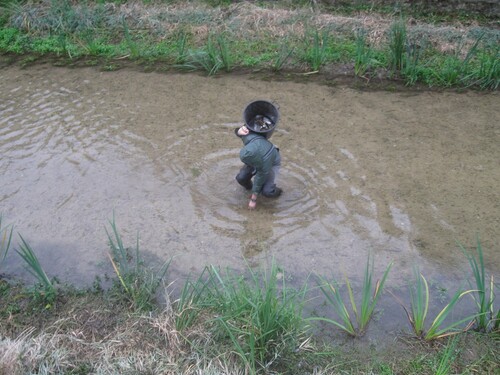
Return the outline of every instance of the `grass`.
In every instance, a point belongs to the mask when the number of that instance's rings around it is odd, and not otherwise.
[[[276,56],[273,60],[272,65],[271,63],[272,70],[277,72],[282,70],[283,68],[291,57],[294,52],[295,48],[295,47],[291,46],[289,41],[285,40],[280,46],[277,52],[276,51]]]
[[[346,332],[352,336],[361,336],[365,333],[369,323],[373,316],[375,308],[382,292],[386,280],[393,263],[389,263],[381,279],[373,285],[373,258],[369,256],[367,262],[362,285],[361,296],[361,300],[358,305],[355,300],[353,289],[348,278],[346,278],[346,285],[349,297],[351,313],[347,307],[347,304],[342,296],[339,283],[335,279],[330,282],[321,277],[318,284],[327,301],[333,308],[338,317],[337,319],[324,318],[320,317],[312,318],[314,320],[320,320],[332,324]]]
[[[109,246],[111,251],[108,256],[119,281],[120,290],[123,291],[126,298],[134,309],[140,311],[148,311],[153,309],[155,305],[155,299],[156,293],[168,270],[171,261],[165,262],[158,270],[154,270],[147,267],[141,258],[139,248],[139,237],[137,237],[134,254],[131,254],[130,249],[125,247],[116,225],[115,219],[113,215],[113,219],[109,221],[110,231],[106,228],[106,232],[109,240]]]
[[[13,226],[6,226],[2,224],[3,219],[1,213],[0,215],[0,270],[2,265],[2,264],[5,260],[10,248],[13,234]]]
[[[184,283],[179,296],[174,305],[176,314],[175,317],[175,326],[178,331],[184,331],[188,329],[196,323],[199,316],[207,306],[206,294],[208,291],[210,278],[206,276],[209,274],[208,268],[206,268],[195,281],[188,278]]]
[[[326,32],[320,33],[318,30],[314,30],[311,43],[306,42],[305,44],[310,46],[306,51],[305,57],[305,61],[309,64],[311,71],[315,72],[319,71],[319,70],[326,60],[328,40],[328,33]]]
[[[495,287],[494,278],[492,274],[489,279],[486,274],[483,252],[481,243],[478,237],[476,244],[475,254],[470,252],[462,244],[458,244],[467,259],[471,269],[474,282],[468,282],[473,291],[471,294],[477,307],[477,316],[475,319],[475,329],[479,331],[487,332],[493,329],[498,329],[498,318],[500,314],[500,308],[496,313],[494,303],[495,299],[495,295],[494,291]]]
[[[304,299],[305,289],[298,291],[286,287],[286,277],[273,262],[269,274],[262,275],[250,270],[249,280],[229,272],[223,276],[214,266],[210,268],[211,297],[215,297],[213,307],[217,313],[216,323],[226,334],[232,344],[233,349],[243,362],[250,374],[256,374],[259,370],[268,368],[286,353],[291,353],[304,340],[305,324],[301,314]]]
[[[404,310],[416,337],[429,341],[435,340],[450,336],[468,330],[471,326],[470,322],[474,320],[477,315],[475,314],[460,320],[449,323],[443,327],[443,324],[450,314],[453,309],[461,299],[465,295],[472,293],[472,290],[465,291],[459,290],[454,294],[448,303],[436,316],[430,325],[426,328],[428,314],[430,303],[430,296],[429,287],[427,281],[423,275],[416,271],[414,283],[409,286],[410,298],[410,308],[407,307],[400,299],[396,298]],[[455,328],[469,321],[469,323],[463,330],[455,330]]]
[[[453,361],[454,361],[456,354],[455,350],[456,350],[458,340],[455,336],[454,338],[450,339],[448,343],[445,347],[443,351],[436,370],[435,375],[446,375],[450,374]]]
[[[26,240],[19,234],[21,241],[20,247],[17,251],[26,264],[28,272],[35,277],[41,287],[35,287],[33,291],[35,297],[39,298],[46,304],[46,308],[50,308],[52,303],[54,302],[57,296],[57,290],[52,279],[49,278],[39,261],[34,251]]]
[[[59,58],[67,64],[76,59],[87,59],[102,65],[107,69],[115,65],[112,59],[129,60],[150,70],[155,68],[203,71],[210,75],[242,69],[270,70],[276,72],[285,68],[302,73],[328,72],[325,66],[349,67],[350,76],[362,76],[369,81],[372,74],[393,79],[402,79],[409,85],[423,83],[430,86],[478,88],[484,90],[497,90],[500,83],[499,35],[497,31],[482,26],[480,34],[454,31],[450,37],[436,36],[447,44],[449,39],[459,40],[452,53],[438,51],[435,36],[432,44],[422,45],[420,36],[406,23],[404,14],[384,30],[384,37],[374,42],[374,35],[380,35],[380,31],[363,24],[364,33],[352,31],[361,29],[359,24],[344,25],[334,17],[323,18],[324,13],[308,14],[304,8],[307,4],[294,4],[288,13],[280,13],[261,4],[246,4],[249,9],[228,3],[219,8],[211,8],[198,2],[176,4],[167,9],[163,5],[144,2],[143,7],[131,7],[126,4],[122,7],[110,8],[98,2],[72,2],[60,0],[56,1],[43,1],[31,6],[22,3],[5,5],[0,30],[0,51],[18,54],[35,54]],[[425,32],[433,39],[431,28]],[[462,50],[465,46],[468,50],[464,57]]]
[[[109,290],[95,289],[80,292],[57,290],[58,304],[53,304],[50,309],[30,309],[24,301],[27,295],[19,285],[6,286],[2,280],[0,312],[0,373],[18,374],[27,373],[119,373],[254,374],[267,373],[296,374],[298,369],[304,373],[326,374],[337,373],[364,374],[368,373],[387,374],[399,373],[412,374],[497,373],[499,356],[494,330],[490,328],[487,333],[451,331],[477,315],[445,324],[454,306],[469,291],[456,293],[426,329],[426,324],[430,303],[429,287],[425,278],[416,272],[416,280],[411,286],[412,309],[405,309],[413,326],[425,340],[414,343],[399,339],[380,351],[375,340],[369,348],[347,345],[343,348],[328,341],[320,344],[320,338],[309,335],[308,324],[323,318],[303,318],[302,311],[309,289],[305,286],[298,289],[289,287],[284,271],[273,262],[268,270],[248,270],[244,275],[231,271],[222,272],[214,266],[207,266],[199,276],[184,282],[177,300],[170,302],[170,285],[164,288],[165,296],[164,306],[152,298],[166,272],[168,262],[157,272],[147,269],[140,260],[138,243],[133,250],[125,247],[113,217],[107,232],[111,252],[110,258],[119,281]],[[352,315],[348,313],[345,317],[356,337],[364,333],[373,315],[392,265],[388,265],[379,282],[373,283],[373,257],[368,257],[362,287],[359,293],[346,281]],[[43,296],[54,284],[45,272],[29,244],[21,236],[21,248],[18,252],[29,266],[30,271],[42,286]],[[347,310],[347,305],[338,292],[338,283],[321,280],[319,284],[326,302],[337,311]],[[482,247],[475,255],[469,254],[468,260],[482,280]],[[116,296],[117,285],[129,303],[127,309]],[[462,333],[449,339],[446,345],[427,342]],[[330,323],[342,328],[343,319],[330,319]],[[360,305],[354,302],[358,295],[361,299]]]
[[[367,45],[366,39],[366,35],[364,30],[358,30],[356,37],[356,54],[355,59],[354,72],[356,76],[363,76],[370,66],[371,54],[371,49]]]
[[[404,19],[400,19],[392,24],[390,28],[389,35],[390,66],[393,72],[399,72],[404,69],[406,47],[407,43],[407,34],[406,23]]]

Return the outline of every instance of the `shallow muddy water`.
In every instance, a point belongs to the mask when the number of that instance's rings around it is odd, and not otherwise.
[[[0,119],[0,213],[33,246],[48,274],[77,285],[89,285],[97,275],[112,274],[107,258],[107,239],[105,229],[113,215],[126,245],[133,246],[138,232],[144,257],[159,263],[173,257],[171,268],[173,277],[183,277],[210,264],[239,269],[249,266],[267,266],[273,258],[298,284],[310,273],[361,278],[368,253],[374,253],[376,274],[381,274],[390,261],[395,261],[387,284],[399,288],[411,274],[413,265],[418,265],[427,278],[454,290],[456,282],[468,274],[467,263],[456,245],[458,240],[470,247],[479,233],[490,272],[499,270],[500,198],[500,102],[497,94],[481,93],[360,91],[344,86],[264,80],[246,74],[209,78],[193,74],[164,74],[129,71],[102,72],[89,68],[70,69],[41,66],[22,69],[13,66],[1,68]],[[232,130],[241,124],[244,106],[255,99],[269,99],[280,107],[281,120],[271,140],[281,149],[282,167],[278,182],[285,192],[278,200],[259,199],[257,211],[246,210],[248,193],[233,180],[241,164],[238,155],[241,143]],[[18,256],[11,251],[1,272],[11,277],[27,277]]]

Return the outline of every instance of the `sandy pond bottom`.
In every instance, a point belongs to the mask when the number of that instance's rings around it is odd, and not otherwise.
[[[416,264],[437,289],[453,292],[469,271],[456,241],[472,246],[480,235],[489,271],[498,274],[500,219],[500,102],[497,94],[485,93],[359,91],[345,86],[260,79],[251,75],[233,75],[209,78],[193,74],[164,74],[129,71],[102,72],[89,68],[70,69],[40,66],[23,69],[11,66],[0,69],[0,213],[34,248],[48,274],[75,285],[90,285],[97,275],[112,274],[107,255],[106,227],[113,214],[126,245],[133,246],[138,232],[143,256],[157,265],[173,256],[170,280],[198,273],[209,264],[241,270],[248,266],[266,268],[274,258],[294,284],[300,285],[310,273],[341,278],[345,274],[359,283],[369,252],[375,255],[375,272],[379,276],[391,261],[395,262],[386,285],[396,290],[405,285]],[[243,108],[254,99],[269,99],[280,107],[281,120],[271,140],[281,149],[283,165],[278,181],[285,193],[277,200],[260,199],[255,212],[246,210],[248,193],[233,180],[241,164],[237,155],[242,144],[232,131],[242,122]],[[11,251],[2,270],[4,276],[29,279],[17,254]],[[393,322],[389,311],[387,320]]]

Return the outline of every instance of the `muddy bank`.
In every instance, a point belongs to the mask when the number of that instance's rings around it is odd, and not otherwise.
[[[194,74],[148,74],[131,71],[101,72],[94,69],[65,69],[44,65],[23,70],[13,65],[0,70],[2,85],[0,104],[0,142],[2,183],[0,190],[0,212],[33,245],[48,273],[68,282],[84,285],[111,270],[106,262],[107,240],[104,228],[114,213],[125,242],[133,247],[138,231],[141,248],[151,262],[173,258],[172,268],[177,276],[201,270],[207,263],[236,268],[268,264],[273,258],[299,280],[311,272],[327,275],[344,272],[356,279],[369,251],[375,253],[376,269],[381,272],[390,261],[396,262],[389,282],[398,285],[404,282],[415,263],[431,278],[450,286],[463,276],[466,263],[457,248],[456,240],[471,246],[479,233],[490,271],[498,270],[500,155],[500,117],[498,95],[489,93],[359,91],[348,87],[299,82],[265,80],[249,74],[209,78]],[[281,122],[272,139],[281,150],[284,165],[278,182],[285,192],[279,200],[260,200],[257,212],[246,211],[247,193],[233,181],[241,163],[238,158],[240,142],[232,132],[241,122],[244,105],[257,98],[270,99],[280,106]],[[15,252],[10,253],[3,272],[11,276],[27,276]]]

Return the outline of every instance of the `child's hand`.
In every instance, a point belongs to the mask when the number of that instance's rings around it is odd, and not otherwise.
[[[253,210],[256,208],[256,201],[252,201],[250,200],[248,205],[248,209]]]
[[[256,194],[252,194],[250,197],[250,198],[248,206],[249,209],[252,210],[256,208],[257,196]]]
[[[249,134],[249,130],[244,124],[243,126],[239,128],[237,134],[240,136],[244,136]]]

